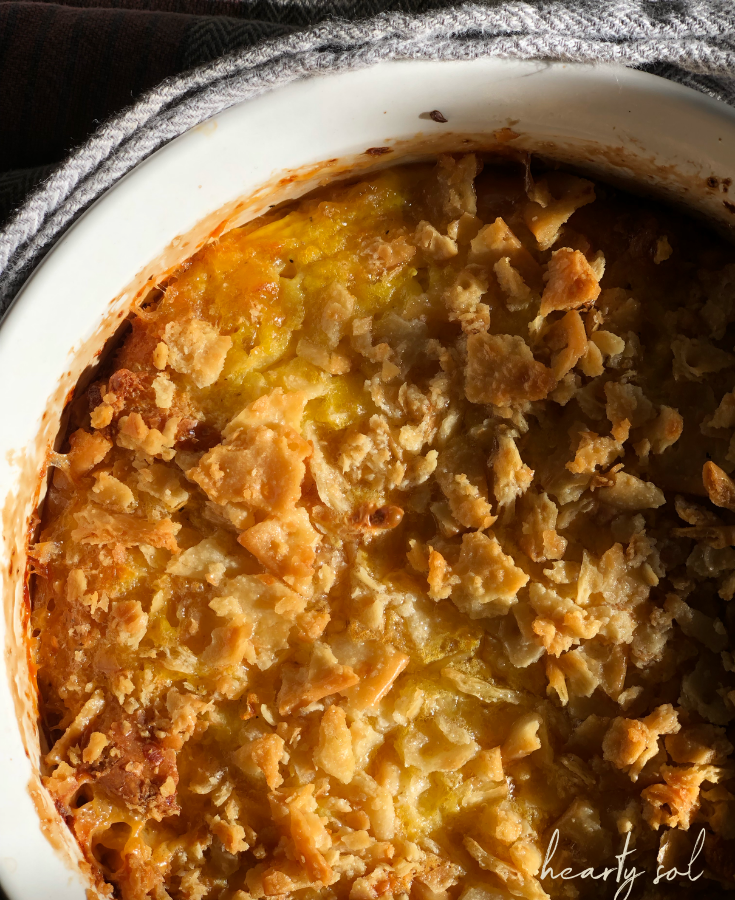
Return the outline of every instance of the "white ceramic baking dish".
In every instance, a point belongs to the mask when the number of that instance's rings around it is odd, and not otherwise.
[[[470,62],[392,62],[359,71],[304,80],[232,108],[174,141],[135,169],[103,197],[63,237],[32,276],[0,328],[0,584],[5,614],[0,633],[6,652],[7,676],[0,679],[0,883],[11,900],[83,900],[87,883],[75,845],[40,784],[38,773],[39,747],[26,647],[25,541],[38,499],[45,457],[56,436],[64,404],[82,372],[92,363],[135,299],[217,232],[259,214],[272,203],[301,194],[331,178],[445,150],[487,149],[500,144],[547,155],[617,181],[629,181],[685,203],[726,227],[735,219],[735,153],[735,111],[709,98],[652,76],[621,68],[479,60]],[[427,114],[438,109],[448,121],[435,123]]]

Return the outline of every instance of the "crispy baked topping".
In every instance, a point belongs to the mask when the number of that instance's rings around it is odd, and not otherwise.
[[[595,197],[594,184],[588,180],[562,172],[555,172],[548,175],[536,184],[533,196],[525,207],[523,217],[525,223],[536,239],[540,249],[546,250],[553,246],[557,240],[562,227],[577,209],[594,201]]]
[[[596,273],[584,255],[578,250],[563,248],[552,253],[547,270],[547,282],[542,295],[539,312],[540,316],[547,316],[551,311],[573,309],[590,306],[600,295],[600,287]]]
[[[471,334],[467,342],[467,358],[465,392],[468,400],[474,403],[490,404],[502,409],[544,399],[556,385],[556,379],[552,371],[534,358],[531,350],[522,336],[502,334]]]
[[[232,345],[232,338],[225,336],[221,336],[210,322],[194,318],[184,322],[172,321],[166,324],[164,331],[164,342],[168,350],[165,363],[177,372],[190,377],[196,386],[200,388],[207,387],[215,382],[221,373],[227,353]],[[165,361],[160,352],[157,358],[159,364]],[[156,368],[164,368],[161,364]]]
[[[729,634],[735,589],[735,300],[732,252],[700,224],[562,171],[540,173],[466,155],[377,174],[357,183],[333,186],[217,238],[187,262],[132,320],[132,330],[71,414],[72,426],[55,454],[41,532],[32,549],[34,650],[48,747],[45,783],[85,853],[122,900],[457,900],[598,898],[611,882],[551,878],[541,868],[551,834],[560,833],[553,871],[612,865],[629,832],[637,863],[654,877],[662,859],[684,870],[699,828],[706,828],[706,890],[715,894],[733,873],[725,858],[735,834],[735,662]]]

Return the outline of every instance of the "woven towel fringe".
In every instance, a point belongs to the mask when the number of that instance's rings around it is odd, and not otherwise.
[[[0,233],[0,312],[5,310],[42,257],[79,215],[137,164],[175,137],[235,104],[312,75],[342,72],[393,59],[458,60],[486,57],[533,60],[542,59],[592,63],[601,62],[643,67],[735,104],[735,5],[729,0],[573,0],[546,2],[512,2],[491,5],[467,4],[437,12],[412,15],[388,12],[364,21],[331,20],[309,30],[261,43],[167,80],[99,128],[86,143],[76,150],[28,199]]]

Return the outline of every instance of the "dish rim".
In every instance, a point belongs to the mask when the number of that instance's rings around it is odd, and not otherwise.
[[[0,820],[0,883],[11,900],[44,900],[53,893],[59,900],[81,900],[89,882],[66,862],[79,856],[70,833],[47,804],[47,829],[67,845],[61,854],[44,836],[36,805],[44,803],[43,791],[37,785],[35,803],[26,786],[37,778],[30,756],[36,752],[29,722],[16,718],[16,703],[29,703],[26,662],[7,648],[9,638],[22,645],[22,622],[15,619],[23,601],[25,524],[37,500],[46,453],[58,430],[59,419],[70,390],[138,296],[150,289],[152,280],[192,254],[210,236],[251,217],[276,197],[300,194],[336,176],[376,167],[376,156],[365,158],[367,149],[388,145],[394,150],[381,156],[378,164],[394,164],[441,142],[458,147],[471,135],[488,137],[509,128],[520,133],[513,145],[554,155],[589,157],[596,139],[601,154],[590,167],[668,187],[704,210],[730,203],[724,182],[735,177],[735,166],[717,146],[735,138],[735,111],[718,100],[647,73],[616,66],[482,59],[458,62],[405,60],[381,63],[366,69],[312,77],[231,107],[157,151],[108,191],[64,234],[32,274],[0,324],[0,383],[10,385],[20,376],[22,389],[0,393],[0,422],[16,422],[16,429],[0,429],[0,497],[4,497],[0,581],[5,613],[0,628],[9,676],[0,680],[0,721],[10,718],[9,727],[0,729],[0,788],[7,810]],[[606,96],[621,124],[608,129],[608,143],[591,134],[591,122],[605,125],[593,104]],[[262,144],[248,166],[234,154],[231,142],[259,127]],[[669,132],[641,147],[639,133],[649,131],[673,108],[680,114]],[[277,126],[290,114],[302,130],[302,144],[285,148]],[[532,120],[545,93],[565,103],[555,121]],[[450,127],[422,117],[438,107],[448,117]],[[508,113],[513,103],[526,103],[528,122]],[[462,84],[478,93],[461,98]],[[500,86],[508,92],[502,99],[491,92]],[[707,187],[707,178],[718,178],[717,187]],[[356,95],[366,99],[362,107],[351,99]],[[511,142],[492,138],[496,146]]]

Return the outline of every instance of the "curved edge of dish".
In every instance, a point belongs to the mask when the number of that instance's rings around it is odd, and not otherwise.
[[[37,520],[35,516],[45,492],[47,459],[57,437],[64,410],[79,379],[85,379],[98,362],[104,346],[128,314],[159,284],[193,253],[228,230],[256,218],[273,205],[297,198],[332,181],[363,175],[383,167],[419,160],[443,152],[485,152],[521,157],[532,152],[629,188],[640,189],[684,205],[735,234],[735,197],[728,199],[735,170],[716,169],[706,160],[680,153],[677,162],[623,132],[617,142],[570,134],[556,135],[501,116],[491,130],[421,132],[382,141],[379,145],[277,173],[252,191],[210,212],[184,234],[175,236],[97,316],[96,328],[69,353],[68,366],[45,405],[34,439],[18,450],[6,452],[4,463],[14,476],[1,507],[3,544],[0,582],[6,626],[4,635],[8,696],[0,696],[0,716],[13,715],[20,729],[7,740],[1,755],[13,754],[16,800],[22,793],[35,811],[42,836],[56,863],[47,874],[57,880],[63,872],[67,884],[55,881],[58,900],[79,900],[87,887],[103,897],[93,869],[83,858],[75,841],[41,782],[41,746],[34,674],[29,649],[29,591],[26,546]],[[640,72],[594,67],[598,77],[617,84],[620,77],[653,94],[665,93],[673,103],[688,102],[713,125],[721,116],[724,128],[735,139],[735,112],[704,95]],[[187,133],[145,162],[165,165],[165,154],[179,149],[206,126]],[[18,877],[0,865],[0,881],[12,900],[21,899]],[[130,175],[82,217],[89,218],[108,196],[132,182]],[[204,124],[212,130],[219,119],[235,116],[245,103]],[[5,320],[14,320],[24,299],[22,295]],[[516,64],[516,77],[525,77]],[[538,74],[538,65],[528,74]]]

